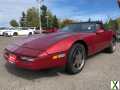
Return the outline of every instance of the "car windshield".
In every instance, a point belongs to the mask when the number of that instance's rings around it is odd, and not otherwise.
[[[9,30],[15,30],[15,28],[9,28]]]
[[[98,24],[94,23],[74,23],[76,24],[71,24],[63,28],[61,31],[66,32],[87,32],[85,33],[90,32],[95,32],[96,30],[96,25]]]
[[[1,27],[0,30],[7,30],[8,28]]]

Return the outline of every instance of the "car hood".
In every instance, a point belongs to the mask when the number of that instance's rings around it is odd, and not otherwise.
[[[74,34],[63,32],[56,32],[58,33],[47,34],[43,34],[39,35],[31,36],[25,39],[20,40],[14,43],[16,45],[20,47],[33,49],[38,50],[45,50],[46,49],[57,42],[65,38],[72,36]]]
[[[4,32],[9,30],[0,30],[0,32]]]

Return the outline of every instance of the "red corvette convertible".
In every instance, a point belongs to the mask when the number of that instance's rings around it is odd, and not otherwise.
[[[21,68],[33,70],[38,70],[65,66],[68,73],[75,74],[81,71],[84,66],[86,58],[87,57],[103,50],[110,51],[108,52],[112,53],[115,51],[116,47],[116,35],[112,30],[108,30],[104,29],[103,24],[100,22],[82,22],[78,23],[75,23],[71,24],[60,30],[54,33],[49,34],[45,35],[40,35],[32,36],[28,38],[14,43],[6,48],[5,49],[4,58],[11,64],[13,64]]]

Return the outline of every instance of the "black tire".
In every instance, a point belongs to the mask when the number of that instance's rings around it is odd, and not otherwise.
[[[28,36],[31,36],[32,34],[32,32],[29,32]]]
[[[7,33],[3,33],[3,36],[8,37],[8,34]]]
[[[18,36],[18,34],[19,33],[15,32],[14,31],[13,36]]]
[[[85,64],[85,62],[86,54],[84,45],[77,43],[73,45],[68,54],[67,59],[68,59],[66,67],[66,71],[70,74],[75,74],[81,72],[81,71],[83,68]]]
[[[7,37],[8,37],[8,33],[5,33],[4,36]]]
[[[116,50],[116,42],[117,44],[116,38],[113,37],[112,42],[111,40],[110,46],[105,50],[109,53],[114,53]]]

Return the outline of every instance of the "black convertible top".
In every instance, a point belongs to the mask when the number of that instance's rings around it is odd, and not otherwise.
[[[89,21],[87,22],[80,22],[70,23],[72,24],[76,24],[85,23],[98,24],[103,24],[102,21]]]

